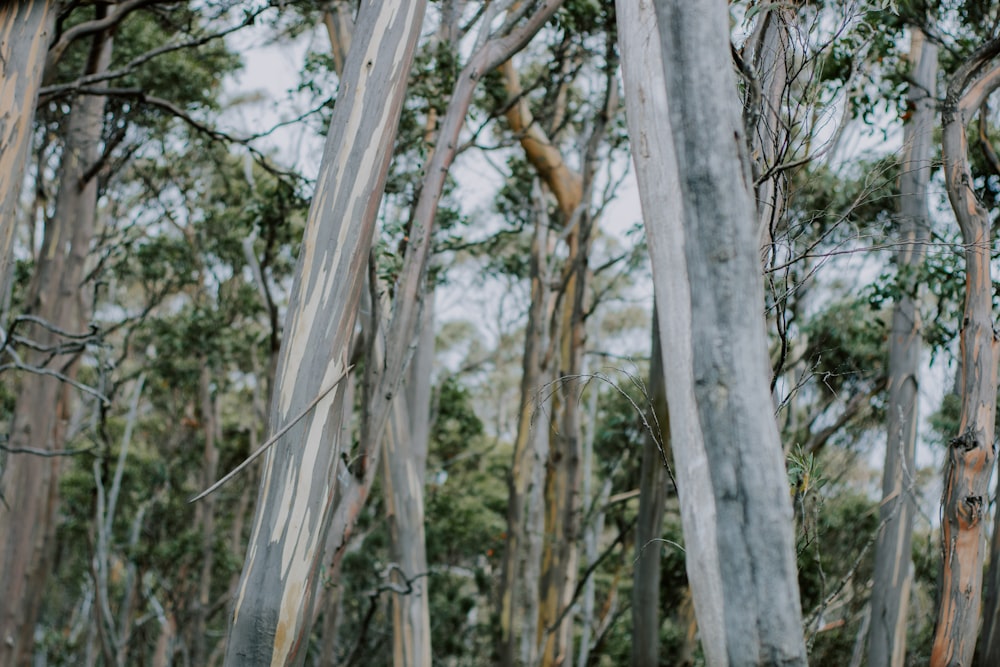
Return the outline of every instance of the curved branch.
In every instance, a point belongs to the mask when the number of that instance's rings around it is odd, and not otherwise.
[[[116,11],[103,17],[78,24],[70,28],[61,34],[58,39],[49,49],[44,70],[51,76],[54,68],[72,42],[86,36],[96,34],[117,26],[129,13],[150,5],[172,3],[176,0],[127,0],[116,6]]]

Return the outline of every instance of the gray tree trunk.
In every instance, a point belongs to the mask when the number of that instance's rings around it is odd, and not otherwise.
[[[327,141],[316,190],[307,223],[287,317],[271,410],[270,429],[276,434],[334,384],[343,380],[368,254],[408,78],[427,2],[387,0],[362,3]],[[312,606],[331,511],[339,456],[344,390],[343,385],[329,392],[275,443],[266,457],[253,529],[233,612],[225,663],[234,666],[302,664],[312,613]]]
[[[691,293],[687,276],[679,176],[667,101],[665,76],[656,16],[652,0],[633,2],[617,0],[617,12],[625,94],[626,116],[650,253],[653,263],[654,289],[668,401],[671,441],[683,445],[674,447],[675,472],[679,489],[686,553],[686,569],[692,588],[699,588],[694,601],[697,619],[705,625],[700,631],[702,645],[709,665],[726,665],[722,619],[722,596],[717,547],[713,532],[715,521],[715,503],[708,471],[708,459],[694,401],[691,350]],[[671,316],[662,315],[665,307]]]
[[[543,516],[541,498],[544,479],[544,462],[547,457],[550,426],[548,404],[543,387],[550,376],[543,362],[549,334],[547,324],[550,320],[551,298],[550,280],[545,271],[548,252],[548,226],[543,202],[538,207],[530,259],[531,298],[525,335],[520,394],[521,400],[509,487],[505,549],[502,563],[499,600],[500,628],[498,652],[502,666],[534,665],[537,659],[537,644],[534,631],[538,610],[538,590]]]
[[[766,5],[761,8],[754,31],[748,41],[749,53],[743,54],[750,59],[760,87],[761,100],[751,100],[747,112],[752,122],[746,128],[751,134],[754,179],[763,178],[755,190],[758,215],[758,237],[761,242],[770,243],[776,224],[783,214],[785,200],[784,173],[772,170],[787,156],[790,124],[788,114],[784,112],[789,73],[789,62],[793,57],[789,31],[796,12],[794,2]]]
[[[659,600],[662,544],[656,541],[661,535],[666,499],[669,489],[668,463],[670,459],[670,437],[660,331],[655,307],[652,329],[652,347],[648,387],[650,408],[657,419],[650,421],[650,427],[659,431],[645,434],[641,466],[639,512],[636,530],[636,561],[633,574],[632,609],[633,632],[631,658],[631,667],[657,667],[660,663],[659,652],[660,634]]]
[[[405,394],[393,401],[392,414],[383,438],[384,491],[388,518],[390,559],[399,568],[390,574],[395,588],[392,597],[393,647],[393,664],[397,667],[418,667],[431,664],[431,628],[424,523],[424,504],[423,487],[426,465],[429,429],[430,376],[434,350],[434,325],[429,305],[434,296],[428,294],[425,298],[425,313],[414,361],[411,365]]]
[[[54,0],[11,0],[0,5],[0,312],[5,312],[11,284],[13,263],[13,240],[16,227],[18,203],[24,176],[25,163],[31,144],[35,108],[59,3]]]
[[[19,332],[46,348],[71,343],[56,331],[85,334],[91,315],[90,291],[84,283],[86,264],[95,227],[98,189],[96,178],[84,176],[100,155],[105,97],[85,96],[75,99],[67,121],[54,214],[46,223],[42,248],[28,292],[25,311],[52,327],[31,323]],[[28,665],[44,589],[52,565],[59,495],[57,488],[64,458],[19,453],[7,455],[0,482],[0,567],[0,665]],[[8,445],[12,449],[38,449],[50,451],[63,450],[76,391],[67,381],[75,380],[81,351],[70,344],[68,352],[52,355],[31,348],[23,351],[24,364],[43,370],[25,373],[20,381]],[[111,55],[111,39],[101,33],[94,37],[87,64],[87,74],[106,71]]]
[[[756,250],[756,218],[731,65],[727,6],[723,0],[695,4],[673,0],[655,2],[662,64],[625,75],[633,81],[627,104],[640,188],[653,262],[658,312],[663,340],[665,376],[687,552],[687,565],[707,661],[711,665],[806,665],[793,542],[792,513],[780,442],[767,386],[769,370],[764,337],[763,292]],[[671,129],[674,157],[667,137],[656,135],[650,115],[669,108],[669,120],[654,124]],[[674,194],[670,184],[679,182],[681,214],[677,219],[677,201],[665,203],[652,188]],[[639,44],[648,34],[634,21],[621,24],[620,35],[635,30]],[[666,99],[655,89],[662,73],[666,74]]]
[[[917,301],[918,284],[915,273],[923,262],[925,244],[929,237],[927,193],[931,167],[937,61],[937,47],[914,28],[910,49],[912,83],[907,97],[912,114],[904,130],[904,152],[900,168],[900,217],[899,240],[903,244],[896,257],[899,274],[900,297],[894,309],[889,347],[889,378],[888,429],[880,515],[882,526],[877,538],[868,641],[868,664],[874,667],[903,667],[906,651],[907,614],[911,584],[911,544],[916,504],[912,488],[915,480],[914,460],[917,430],[917,409],[921,344],[921,324]]]

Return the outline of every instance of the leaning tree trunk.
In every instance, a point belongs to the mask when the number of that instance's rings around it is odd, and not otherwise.
[[[877,536],[868,643],[868,664],[874,667],[903,667],[906,651],[907,614],[911,582],[911,545],[916,504],[912,488],[915,478],[914,460],[917,430],[917,408],[921,344],[921,324],[917,301],[916,273],[923,261],[924,245],[929,237],[927,196],[930,168],[937,58],[937,47],[914,28],[911,44],[912,78],[907,101],[912,114],[904,132],[904,153],[900,168],[900,240],[903,244],[896,257],[899,274],[900,297],[894,309],[889,347],[889,377],[888,428],[885,465],[883,471],[883,498],[880,508],[881,528]]]
[[[43,244],[27,296],[26,312],[34,318],[20,333],[41,346],[23,351],[23,362],[37,370],[26,372],[20,381],[8,444],[11,453],[7,455],[0,482],[0,592],[0,665],[26,665],[30,662],[33,639],[44,590],[54,555],[59,480],[63,458],[45,455],[63,449],[76,391],[70,384],[75,379],[91,312],[89,291],[84,284],[86,264],[95,227],[98,187],[95,176],[86,177],[100,153],[105,97],[84,95],[74,101],[67,122],[54,215],[46,222]],[[111,57],[111,38],[101,33],[94,38],[87,63],[88,75],[106,71]],[[27,450],[43,450],[42,454],[23,453]],[[66,339],[65,334],[80,334],[75,339]]]
[[[639,182],[650,245],[663,344],[667,392],[687,552],[687,566],[709,665],[806,665],[793,540],[792,513],[780,442],[767,387],[769,372],[764,333],[763,293],[756,250],[755,214],[731,67],[727,6],[723,0],[695,4],[676,0],[656,1],[662,63],[646,70],[632,69],[627,108],[637,155]],[[659,209],[654,189],[668,187],[679,171],[680,219],[668,216],[677,203]],[[651,23],[621,22],[619,34],[649,35]],[[670,120],[655,122],[649,116],[669,107]],[[671,128],[674,156],[668,138],[653,132]],[[658,89],[665,73],[666,99]]]
[[[27,156],[30,150],[35,109],[58,5],[55,0],[13,0],[0,5],[0,312],[4,311],[11,285],[13,261],[13,241],[16,225],[18,204]]]
[[[961,337],[962,401],[958,434],[949,443],[942,501],[942,570],[939,595],[940,600],[931,657],[931,667],[971,664],[978,631],[985,543],[984,524],[989,502],[989,483],[994,462],[994,420],[996,411],[998,342],[992,311],[993,288],[990,267],[991,225],[988,212],[978,200],[972,187],[966,132],[970,119],[1000,83],[1000,64],[981,74],[984,67],[1000,53],[1000,40],[993,40],[975,52],[950,78],[942,114],[943,134],[943,156],[947,193],[962,233],[966,263],[966,289]]]
[[[267,454],[249,547],[234,606],[225,663],[234,666],[302,664],[334,490],[340,445],[343,387],[334,388],[347,371],[347,355],[354,326],[365,267],[408,78],[426,6],[425,0],[363,2],[347,61],[306,228],[289,306],[271,410],[271,433],[284,432]]]

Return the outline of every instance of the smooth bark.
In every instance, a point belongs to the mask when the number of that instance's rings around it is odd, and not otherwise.
[[[424,503],[423,488],[428,446],[430,395],[430,375],[434,349],[433,320],[427,307],[433,296],[426,296],[425,316],[415,355],[415,363],[411,364],[405,395],[393,401],[392,414],[383,438],[384,490],[389,531],[389,549],[391,562],[398,566],[390,575],[394,588],[392,596],[393,660],[394,667],[418,667],[431,664],[431,628],[424,523]]]
[[[17,213],[27,156],[30,150],[35,109],[49,45],[59,4],[56,0],[11,0],[0,5],[0,312],[5,312],[11,284],[13,265],[13,243],[17,220]]]
[[[706,623],[700,630],[702,646],[709,665],[725,664],[722,628],[722,592],[719,578],[719,557],[713,532],[715,521],[715,503],[708,474],[708,458],[694,403],[691,349],[691,294],[687,279],[680,183],[667,102],[665,76],[653,0],[634,2],[620,0],[616,3],[625,95],[626,117],[653,271],[656,311],[661,339],[671,439],[674,444],[675,473],[681,497],[681,509],[686,551],[686,570],[692,586],[700,589],[694,603],[697,618]]]
[[[659,320],[664,336],[664,365],[689,571],[707,662],[712,665],[804,665],[806,661],[794,552],[791,508],[781,446],[767,387],[769,368],[764,337],[763,292],[756,250],[756,217],[729,53],[728,10],[723,0],[697,4],[664,0],[655,3],[662,58],[661,71],[665,73],[670,127],[682,206],[679,220],[669,215],[677,203],[658,211],[649,190],[663,184],[644,170],[654,161],[637,158],[640,190],[652,254]],[[644,103],[642,80],[635,81],[628,108],[637,155],[649,154],[650,120],[632,117],[632,109]],[[659,138],[657,161],[670,156]],[[667,107],[666,100],[658,99],[649,105],[653,111]],[[619,34],[639,28],[634,22],[620,25]],[[701,476],[702,486],[691,486],[692,471]],[[671,238],[676,242],[667,248],[659,242]],[[679,320],[685,330],[674,339]]]
[[[363,2],[350,50],[306,227],[289,306],[271,409],[270,429],[276,434],[333,384],[340,382],[274,444],[267,454],[249,548],[235,602],[224,664],[236,666],[301,664],[312,616],[312,606],[331,512],[339,454],[347,357],[357,312],[365,264],[391,156],[393,142],[426,3],[405,1]]]
[[[744,54],[750,59],[756,81],[750,87],[751,91],[745,113],[750,142],[758,217],[759,241],[769,243],[784,211],[785,193],[784,173],[777,168],[788,152],[790,120],[785,110],[789,80],[789,64],[794,56],[790,34],[796,11],[795,2],[766,5],[760,9],[754,31],[748,41],[749,53]]]
[[[910,46],[912,83],[907,98],[912,114],[904,130],[904,152],[901,160],[899,238],[902,245],[896,256],[899,278],[900,297],[894,308],[889,348],[887,441],[880,512],[881,528],[877,538],[868,638],[868,664],[874,667],[903,667],[906,652],[906,631],[911,582],[911,546],[916,503],[912,488],[915,481],[914,457],[916,444],[921,342],[921,324],[915,275],[923,261],[925,244],[929,239],[927,192],[931,168],[935,89],[937,66],[937,47],[914,28]]]
[[[75,380],[83,347],[56,332],[71,332],[85,337],[91,314],[90,289],[84,284],[87,260],[95,228],[98,189],[97,178],[85,176],[100,155],[105,97],[93,95],[75,99],[66,124],[55,211],[46,223],[43,244],[27,294],[25,310],[38,321],[25,325],[20,334],[38,343],[42,349],[23,349],[24,364],[42,370],[26,372],[20,380],[8,444],[11,449],[33,448],[54,451],[63,449],[77,391],[69,383]],[[28,665],[45,585],[52,567],[59,497],[58,485],[64,458],[8,453],[0,479],[0,562],[0,665]],[[105,71],[111,59],[111,38],[100,32],[94,37],[86,66],[88,75]]]
[[[655,311],[652,329],[652,347],[648,387],[650,408],[655,419],[649,421],[653,432],[645,434],[640,474],[639,512],[636,531],[636,556],[633,574],[632,605],[632,621],[633,627],[631,661],[632,667],[655,667],[659,665],[660,626],[659,603],[662,545],[658,540],[661,535],[665,505],[670,483],[667,466],[670,460],[670,438],[660,332]]]
[[[965,244],[966,289],[961,336],[961,407],[958,433],[949,443],[945,469],[941,519],[942,561],[938,612],[930,663],[932,667],[971,664],[979,627],[985,539],[984,522],[989,502],[989,483],[994,463],[994,421],[996,412],[998,341],[992,308],[993,289],[990,266],[991,226],[989,215],[973,191],[966,132],[970,120],[990,94],[1000,85],[1000,64],[984,71],[985,67],[1000,54],[1000,40],[993,40],[976,51],[950,78],[942,112],[943,136],[943,157],[947,192]]]
[[[548,402],[542,389],[548,376],[545,349],[548,344],[548,324],[551,320],[552,294],[546,270],[549,242],[548,222],[543,201],[536,201],[537,213],[529,263],[531,298],[525,332],[520,394],[521,398],[509,486],[505,548],[501,571],[499,656],[502,665],[533,665],[538,658],[534,629],[537,614],[542,518],[541,491],[544,481],[544,462],[547,456],[550,428]],[[534,199],[542,199],[539,192]]]

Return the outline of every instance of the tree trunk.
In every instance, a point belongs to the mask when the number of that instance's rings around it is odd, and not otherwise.
[[[794,2],[763,6],[758,15],[758,21],[748,43],[754,72],[758,79],[761,100],[752,97],[745,113],[747,131],[751,133],[750,142],[754,180],[762,179],[755,189],[758,218],[757,226],[759,242],[769,243],[773,236],[775,225],[784,212],[785,189],[783,172],[773,170],[787,156],[790,124],[788,114],[782,111],[787,102],[786,95],[789,73],[789,62],[793,57],[791,44],[790,27],[796,11]]]
[[[541,547],[543,464],[547,457],[550,423],[544,406],[545,350],[547,344],[551,307],[550,281],[545,272],[549,234],[544,205],[539,202],[529,264],[531,298],[525,335],[520,395],[521,399],[509,486],[505,550],[501,569],[500,600],[500,630],[498,652],[501,666],[534,665],[537,658],[537,651],[534,628],[538,602],[539,563]]]
[[[654,8],[649,1],[634,3],[620,0],[616,3],[626,100],[627,118],[633,158],[640,183],[641,204],[650,228],[652,221],[677,220],[681,214],[679,185],[666,105],[662,58]],[[637,527],[637,563],[634,570],[632,607],[633,633],[631,660],[632,667],[654,667],[659,665],[659,585],[661,568],[660,545],[648,543],[660,535],[667,488],[667,469],[663,459],[670,460],[671,431],[667,406],[662,340],[679,340],[676,334],[661,335],[658,311],[654,303],[652,354],[650,365],[650,401],[658,422],[663,450],[659,452],[655,439],[649,434],[644,445],[640,482],[640,506]],[[658,241],[650,229],[650,245],[671,249],[676,261],[682,261],[679,247],[672,245],[679,239],[676,231],[669,232],[673,237]],[[695,485],[705,481],[694,476],[693,470],[686,473]],[[710,638],[715,630],[709,627],[703,634]],[[656,233],[668,232],[661,226]],[[672,301],[682,298],[679,293]],[[683,329],[683,321],[676,324]],[[689,562],[689,570],[695,565]]]
[[[212,601],[210,597],[214,562],[216,533],[215,520],[215,496],[209,496],[201,501],[195,509],[195,522],[200,534],[200,569],[197,587],[193,603],[194,615],[190,636],[193,664],[207,664],[206,659],[208,654],[207,635],[210,608]],[[205,440],[202,455],[201,480],[202,488],[207,488],[217,477],[219,454],[217,443],[221,438],[221,424],[219,419],[217,398],[212,395],[213,370],[208,359],[202,358],[199,385],[199,404],[200,419]]]
[[[95,226],[98,188],[96,178],[83,178],[100,153],[105,97],[86,95],[75,100],[67,121],[55,212],[46,224],[42,249],[28,293],[26,312],[47,324],[31,323],[20,332],[55,354],[27,348],[22,355],[25,364],[45,370],[25,373],[19,386],[8,445],[13,450],[28,448],[53,452],[64,448],[66,431],[76,392],[66,380],[74,381],[82,348],[56,332],[84,333],[92,313],[88,287],[84,285],[85,269]],[[0,665],[26,665],[30,660],[35,628],[54,552],[58,499],[58,484],[63,458],[21,453],[8,454],[0,480],[0,546],[0,590],[4,591],[0,604]],[[94,38],[87,65],[88,75],[105,71],[110,61],[111,39],[101,33]]]
[[[938,48],[914,28],[910,48],[913,80],[908,95],[908,104],[913,113],[904,130],[904,149],[900,179],[900,241],[904,243],[896,257],[899,274],[900,297],[894,309],[889,347],[889,376],[888,430],[883,481],[883,498],[880,508],[881,530],[877,536],[869,631],[869,664],[873,667],[902,667],[905,658],[908,603],[911,584],[911,543],[916,505],[912,487],[915,480],[914,460],[917,430],[917,408],[921,344],[921,326],[915,273],[923,261],[925,243],[929,237],[927,190],[930,175],[931,147],[935,99],[929,91],[935,91]]]
[[[11,0],[0,5],[0,312],[5,312],[11,286],[13,263],[13,243],[19,199],[27,156],[30,150],[35,109],[58,6],[57,0]],[[6,632],[6,626],[0,626],[0,631]]]
[[[641,465],[639,510],[636,533],[636,562],[633,573],[632,612],[633,627],[631,661],[632,667],[656,667],[660,664],[659,653],[660,633],[659,600],[662,546],[657,540],[661,535],[666,499],[670,484],[667,465],[670,460],[670,439],[660,333],[655,306],[652,330],[652,347],[649,378],[649,406],[656,420],[648,420],[655,432],[646,434]]]
[[[427,2],[388,1],[362,4],[352,43],[306,228],[289,306],[271,410],[270,428],[276,434],[305,410],[306,416],[279,438],[266,457],[254,525],[233,613],[225,665],[300,665],[304,657],[318,574],[332,507],[340,445],[343,387],[330,390],[347,372],[347,354],[354,327],[364,271],[410,69]]]
[[[687,553],[687,565],[707,661],[711,665],[806,665],[792,533],[792,513],[780,442],[767,386],[769,374],[763,327],[763,293],[756,250],[755,214],[730,59],[728,12],[723,0],[699,4],[664,0],[655,3],[663,60],[644,69],[638,52],[625,50],[628,114],[654,272],[658,314],[663,340],[665,378]],[[622,21],[618,34],[636,33],[636,48],[653,35],[652,22]],[[681,215],[677,217],[676,185],[679,181]],[[669,119],[652,119],[669,108]]]
[[[966,259],[966,289],[961,337],[962,401],[958,434],[949,443],[942,500],[942,575],[940,581],[939,606],[931,657],[931,667],[971,664],[978,631],[985,546],[983,525],[989,501],[989,482],[994,462],[994,422],[996,409],[998,340],[993,318],[990,261],[991,226],[989,215],[973,193],[966,134],[968,122],[993,90],[1000,86],[1000,65],[980,74],[985,66],[1000,53],[1000,40],[992,40],[973,54],[950,78],[942,115],[944,168],[949,199],[961,229]]]
[[[580,514],[580,438],[581,430],[577,391],[585,336],[584,308],[591,221],[589,214],[581,209],[587,188],[584,176],[569,169],[564,158],[532,116],[512,62],[508,61],[502,67],[508,98],[515,100],[506,113],[511,130],[519,136],[526,158],[555,197],[561,214],[560,223],[570,228],[567,239],[568,253],[564,271],[563,290],[558,299],[560,309],[558,343],[554,346],[557,365],[555,378],[559,391],[553,392],[553,414],[559,428],[551,431],[545,471],[544,500],[544,536],[537,625],[533,631],[536,642],[540,642],[542,665],[570,663],[572,646],[572,614],[564,613],[576,586]],[[528,479],[534,474],[531,469],[519,469],[519,473]],[[598,121],[594,136],[603,131],[603,119]]]
[[[423,485],[426,466],[429,426],[430,375],[434,349],[433,321],[425,311],[425,319],[415,355],[415,362],[411,366],[405,396],[399,396],[393,402],[392,415],[383,439],[384,489],[389,530],[389,549],[391,561],[400,568],[389,574],[396,590],[392,594],[393,662],[395,667],[418,667],[431,664],[431,633],[424,523]]]
[[[656,14],[651,0],[636,3],[620,0],[616,4],[622,59],[627,123],[653,269],[655,305],[661,339],[661,351],[677,482],[679,490],[686,551],[686,569],[691,585],[700,588],[694,603],[698,618],[709,622],[700,631],[702,645],[709,665],[726,665],[723,642],[722,613],[722,593],[718,578],[719,556],[711,528],[715,522],[715,505],[708,473],[708,461],[694,402],[691,352],[691,295],[686,274],[680,183],[667,103],[665,77]],[[669,308],[670,317],[663,317],[661,308]],[[673,386],[665,375],[675,376]]]

